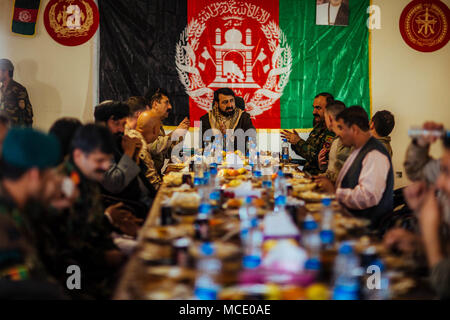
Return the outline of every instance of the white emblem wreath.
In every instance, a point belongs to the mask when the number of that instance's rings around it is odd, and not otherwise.
[[[286,37],[284,33],[273,20],[266,25],[261,25],[261,29],[268,40],[269,48],[272,53],[271,67],[266,82],[262,88],[256,91],[250,101],[246,102],[246,111],[253,117],[257,116],[270,109],[275,102],[281,97],[284,89],[289,80],[292,64],[292,53]],[[175,61],[180,81],[184,85],[186,92],[197,104],[202,110],[209,111],[213,98],[213,90],[207,87],[204,83],[197,67],[196,56],[195,52],[199,44],[199,39],[206,27],[204,23],[199,23],[197,19],[193,19],[180,35],[180,39],[176,46],[176,52]]]

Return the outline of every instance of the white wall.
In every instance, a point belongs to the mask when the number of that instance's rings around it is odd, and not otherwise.
[[[426,120],[433,120],[442,122],[450,129],[450,100],[448,96],[450,85],[450,44],[434,53],[422,53],[412,49],[404,43],[399,31],[399,19],[402,11],[410,0],[373,0],[373,4],[381,8],[381,29],[372,31],[372,84],[373,112],[386,108],[395,114],[396,126],[392,134],[393,160],[395,171],[402,171],[404,155],[409,141],[406,130],[413,125],[419,125]],[[13,35],[10,31],[12,0],[0,0],[0,57],[6,57],[12,60],[16,67],[15,79],[27,87],[34,109],[36,126],[46,130],[58,118],[64,116],[74,116],[86,121],[92,119],[92,111],[97,91],[94,78],[96,61],[95,46],[96,39],[92,39],[83,45],[75,47],[67,47],[60,45],[50,38],[45,29],[42,17],[44,9],[49,0],[42,0],[40,13],[37,26],[37,34],[33,39]],[[278,133],[271,133],[271,146],[277,149]],[[441,147],[437,143],[432,149],[432,154],[437,158],[441,153]],[[403,178],[396,179],[396,186],[402,186],[408,182],[403,173]],[[442,1],[450,7],[450,0]]]
[[[94,87],[92,79],[94,60],[94,38],[81,46],[69,47],[58,44],[48,35],[43,22],[43,12],[49,0],[42,0],[36,28],[36,35],[32,38],[14,35],[11,31],[13,0],[0,0],[0,57],[10,59],[15,67],[14,79],[25,86],[28,91],[35,115],[34,120],[34,126],[42,129],[47,130],[55,120],[63,116],[70,116],[79,118],[84,121],[92,119]]]
[[[422,53],[411,48],[404,42],[399,30],[399,21],[401,13],[410,0],[373,0],[373,4],[381,7],[381,29],[372,31],[372,81],[373,113],[383,109],[388,109],[395,115],[396,125],[392,134],[393,162],[395,171],[403,171],[403,178],[396,180],[396,186],[402,186],[408,183],[403,170],[403,164],[405,152],[410,140],[407,135],[408,127],[415,125],[420,125],[426,120],[432,120],[440,122],[450,129],[450,101],[449,97],[450,81],[450,42],[444,48],[432,53]],[[439,157],[441,153],[441,143],[432,146],[432,156]],[[446,5],[450,7],[450,0],[442,0]]]

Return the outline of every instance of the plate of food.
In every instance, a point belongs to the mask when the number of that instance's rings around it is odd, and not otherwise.
[[[235,244],[229,242],[217,241],[211,242],[214,249],[215,255],[218,259],[225,259],[233,257],[241,253],[240,247]],[[189,248],[189,252],[192,256],[196,258],[200,258],[201,256],[200,247],[205,243],[196,241]]]
[[[174,240],[181,237],[189,237],[194,235],[195,230],[193,224],[178,224],[180,225],[159,226],[150,228],[144,232],[144,238],[149,241],[162,242],[166,243]]]
[[[301,177],[299,178],[294,178],[288,179],[288,182],[293,186],[298,184],[301,185],[308,184],[313,182],[312,180],[308,178]]]
[[[311,191],[315,189],[317,185],[316,183],[307,183],[305,184],[292,184],[293,194],[295,196],[299,197],[301,193],[308,191]]]
[[[188,214],[192,214],[197,213],[198,208],[200,204],[201,198],[199,194],[195,192],[174,192],[168,203],[177,213],[184,214],[182,213]]]
[[[185,280],[191,280],[195,279],[195,274],[196,276],[195,270],[193,270],[176,266],[154,266],[146,268],[147,274],[155,277],[168,278],[178,281]]]
[[[298,196],[306,201],[313,202],[320,202],[324,199],[335,199],[335,195],[334,194],[330,194],[320,193],[312,191],[306,191],[304,192],[300,192]]]
[[[183,175],[188,173],[178,172],[173,172],[173,171],[166,174],[164,175],[163,180],[164,184],[170,187],[174,187],[182,185],[183,181]],[[192,180],[193,178],[193,173],[189,173],[192,175]]]
[[[309,203],[305,205],[306,210],[310,212],[319,212],[323,210],[323,206],[322,203]],[[339,210],[341,208],[338,202],[336,201],[332,201],[331,206],[331,208],[335,211]]]

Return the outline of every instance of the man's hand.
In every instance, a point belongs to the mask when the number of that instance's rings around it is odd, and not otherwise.
[[[319,153],[318,157],[318,161],[319,167],[323,168],[327,166],[328,162],[328,160],[326,158],[328,152],[329,152],[327,148],[323,147],[321,151]]]
[[[136,156],[142,147],[142,142],[137,138],[132,138],[128,136],[124,135],[122,138],[122,148],[124,152],[124,154],[128,155],[129,157],[136,160]]]
[[[415,182],[408,186],[403,190],[403,195],[404,193],[405,200],[409,208],[415,211],[419,209],[425,197],[426,192],[427,190],[427,186],[426,182],[422,181],[418,182]]]
[[[429,264],[431,268],[438,263],[443,258],[440,241],[440,230],[441,216],[439,204],[435,193],[436,189],[434,187],[429,189],[426,195],[422,206],[419,213],[419,220],[420,228]]]
[[[327,193],[335,193],[335,185],[327,178],[322,176],[318,176],[314,178],[314,180],[317,184],[318,188],[322,191],[323,191]]]
[[[69,178],[62,175],[56,172],[56,170],[50,170],[44,174],[43,179],[44,182],[40,197],[43,203],[47,203],[52,207],[59,210],[63,210],[68,208],[72,206],[75,202],[79,195],[79,191],[78,189]]]
[[[295,145],[295,144],[299,142],[301,138],[300,137],[298,133],[297,133],[294,128],[292,133],[287,130],[283,130],[281,133],[281,137],[288,140],[288,142]]]
[[[435,142],[439,139],[439,137],[428,135],[424,135],[420,137],[419,137],[417,141],[418,145],[422,147],[426,147]],[[425,122],[422,127],[425,130],[441,130],[444,128],[443,124],[436,123],[431,121],[427,122]]]
[[[135,237],[143,220],[137,218],[129,211],[124,208],[124,204],[122,202],[109,206],[105,211],[105,215],[109,218],[111,223],[125,234]]]
[[[188,131],[190,127],[190,121],[187,117],[185,118],[184,118],[182,122],[178,125],[176,129],[170,133],[171,137],[171,141],[178,141],[180,137],[184,137]]]
[[[383,242],[384,246],[389,249],[395,248],[399,250],[404,253],[412,253],[416,250],[419,243],[418,237],[413,233],[402,228],[395,228],[390,230],[384,235]]]
[[[189,118],[185,117],[180,123],[176,129],[180,129],[189,130],[190,125],[190,121]]]

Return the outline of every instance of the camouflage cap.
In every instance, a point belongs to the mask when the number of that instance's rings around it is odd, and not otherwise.
[[[59,142],[55,136],[46,134],[31,128],[12,128],[9,131],[3,143],[2,151],[3,161],[13,166],[26,169],[34,167],[41,169],[53,167],[58,164],[60,157],[60,146]]]
[[[0,70],[3,70],[14,71],[14,66],[10,60],[6,59],[0,59]]]

